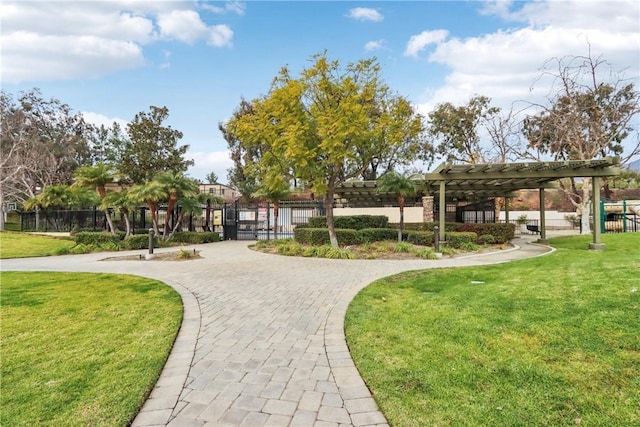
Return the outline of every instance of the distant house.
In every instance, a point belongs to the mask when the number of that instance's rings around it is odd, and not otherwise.
[[[237,199],[241,197],[241,193],[237,190],[229,186],[222,184],[217,183],[213,184],[199,184],[199,188],[201,193],[206,193],[221,197],[225,201],[232,201]]]

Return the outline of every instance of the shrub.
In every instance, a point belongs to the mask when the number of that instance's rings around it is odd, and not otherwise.
[[[294,229],[294,238],[296,242],[303,244],[308,244],[316,246],[329,245],[330,242],[328,229],[316,228],[299,228]],[[350,245],[359,244],[361,241],[359,232],[352,229],[335,229],[339,245]]]
[[[368,228],[359,230],[360,236],[362,242],[372,242],[390,240],[397,240],[398,232],[397,230],[388,228]]]
[[[69,249],[69,253],[74,254],[85,254],[90,252],[91,250],[89,246],[84,244],[78,244]]]
[[[405,223],[403,230],[406,231],[433,231],[435,226],[439,226],[439,222],[430,222],[426,223]],[[445,232],[454,232],[458,230],[460,223],[450,222],[445,222]],[[399,224],[389,224],[397,229],[399,226]]]
[[[431,260],[438,259],[438,257],[435,252],[432,248],[421,248],[414,251],[414,255],[418,257],[423,259],[427,259]]]
[[[477,239],[477,243],[482,244],[493,244],[497,243],[496,237],[490,234],[485,234],[483,235],[479,235]]]
[[[406,237],[407,242],[417,245],[426,246],[430,246],[434,244],[434,233],[430,231],[406,231],[407,239]]]
[[[133,235],[125,238],[123,243],[125,248],[133,250],[134,249],[148,249],[148,235]],[[158,247],[160,246],[158,238],[154,236],[154,247]]]
[[[220,241],[219,233],[215,232],[175,232],[171,238],[173,242],[181,243],[200,244],[215,242]]]
[[[468,244],[475,244],[478,237],[476,233],[470,232],[451,232],[447,234],[446,233],[445,238],[448,246],[455,248],[461,248]]]
[[[75,244],[83,244],[83,245],[99,247],[104,246],[108,244],[112,244],[119,245],[123,237],[123,234],[113,234],[105,232],[80,232],[74,235]]]
[[[383,215],[355,215],[351,216],[334,216],[334,225],[336,229],[348,229],[359,230],[369,228],[388,228],[388,217]],[[326,216],[318,216],[310,218],[308,224],[310,228],[327,228]]]
[[[487,235],[492,235],[495,239],[495,243],[503,243],[508,242],[514,238],[515,234],[515,224],[497,223],[461,223],[456,231],[461,232],[475,232],[478,236]]]
[[[405,242],[400,242],[395,245],[394,252],[397,253],[408,253],[412,252],[413,248],[414,247],[410,244]]]

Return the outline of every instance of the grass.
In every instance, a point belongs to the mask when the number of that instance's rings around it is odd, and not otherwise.
[[[133,276],[109,274],[26,272],[4,272],[0,274],[2,302],[2,325],[0,333],[2,345],[2,362],[1,425],[14,426],[126,426],[131,422],[158,378],[181,323],[182,307],[179,295],[171,288],[157,281]]]
[[[41,235],[7,232],[0,232],[0,259],[48,256],[68,253],[71,248],[75,246],[74,240],[69,237],[54,237]]]
[[[349,307],[346,319],[347,340],[354,360],[384,414],[392,426],[577,426],[640,426],[640,276],[640,235],[629,233],[602,237],[608,248],[603,252],[587,251],[588,238],[580,236],[551,240],[558,250],[553,254],[503,265],[411,272],[381,280],[362,290]]]

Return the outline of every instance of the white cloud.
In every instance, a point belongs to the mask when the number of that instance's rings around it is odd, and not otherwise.
[[[93,36],[64,36],[44,35],[26,32],[16,32],[2,36],[2,77],[5,82],[20,82],[38,80],[53,80],[63,77],[67,79],[77,78],[96,77],[110,72],[142,66],[145,62],[140,46],[132,42],[106,39]]]
[[[424,31],[420,34],[411,36],[405,50],[404,55],[407,56],[413,56],[415,57],[430,44],[436,44],[441,42],[446,39],[449,33],[447,30],[438,29],[440,30]]]
[[[103,125],[107,128],[110,128],[114,122],[118,123],[123,131],[126,129],[126,126],[129,122],[126,120],[119,118],[111,118],[99,113],[91,112],[81,112],[86,122],[99,126]]]
[[[189,152],[185,157],[194,159],[194,165],[189,170],[189,174],[194,177],[204,180],[205,176],[212,171],[218,176],[221,182],[227,182],[226,178],[228,173],[228,169],[232,167],[233,163],[231,159],[228,151],[222,151],[202,152]]]
[[[0,3],[2,58],[0,69],[3,81],[10,83],[45,80],[66,80],[80,78],[93,78],[118,71],[140,67],[147,64],[144,55],[144,46],[164,40],[176,40],[189,44],[201,41],[215,47],[231,46],[233,31],[226,25],[207,25],[189,3],[175,2],[121,1],[113,0],[108,2],[4,2]],[[234,13],[243,14],[244,3],[228,2],[226,8]],[[166,68],[168,61],[159,67]]]
[[[162,13],[158,15],[158,24],[162,37],[171,39],[172,38],[179,40],[186,43],[190,44],[201,38],[206,36],[207,30],[207,26],[200,18],[197,12],[190,10],[175,10],[167,13]]]
[[[217,14],[232,13],[239,15],[244,15],[246,10],[246,4],[242,2],[228,1],[223,7],[212,5],[204,2],[200,4],[201,8]]]
[[[212,45],[217,47],[230,46],[233,35],[233,31],[226,25],[216,25],[211,27],[210,28],[210,32],[208,40],[208,44]]]
[[[625,76],[637,80],[640,73],[640,25],[637,20],[632,25],[628,22],[632,16],[638,16],[640,7],[638,2],[613,2],[540,1],[529,3],[490,3],[489,8],[485,7],[484,14],[488,10],[497,16],[508,17],[510,21],[518,20],[525,23],[518,28],[485,34],[477,37],[444,39],[436,43],[435,50],[429,55],[429,61],[445,65],[450,71],[441,87],[425,88],[419,109],[425,115],[439,103],[446,102],[457,104],[466,102],[475,94],[490,96],[494,104],[508,110],[514,101],[524,100],[542,102],[552,87],[551,79],[540,78],[543,65],[551,58],[561,58],[572,55],[588,55],[590,48],[592,57],[606,60],[618,70],[626,69]],[[506,6],[517,5],[521,9],[513,10]]]
[[[381,40],[370,41],[365,44],[365,50],[367,51],[380,50],[384,48],[386,43],[384,39],[379,39]]]
[[[385,18],[382,14],[375,9],[369,8],[364,8],[358,7],[356,8],[350,9],[346,16],[357,20],[364,21],[380,22]]]

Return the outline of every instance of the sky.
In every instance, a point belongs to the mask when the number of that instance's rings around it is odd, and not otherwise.
[[[509,110],[515,101],[543,102],[552,82],[539,78],[545,62],[550,58],[589,54],[604,59],[640,88],[640,4],[637,0],[437,1],[256,1],[234,2],[208,1],[61,1],[3,0],[0,4],[0,79],[3,90],[14,95],[38,87],[46,98],[57,98],[95,124],[127,123],[151,106],[166,106],[171,114],[166,124],[185,133],[180,145],[189,145],[188,157],[196,162],[187,174],[202,180],[212,171],[225,183],[231,162],[218,123],[228,120],[243,98],[250,100],[268,93],[273,78],[284,65],[295,75],[311,64],[311,56],[324,52],[344,65],[375,56],[381,65],[383,79],[394,92],[409,99],[424,117],[439,103],[464,104],[474,95],[490,96],[493,105]]]

